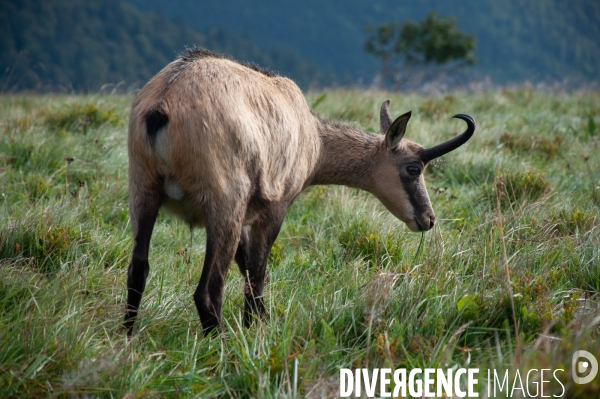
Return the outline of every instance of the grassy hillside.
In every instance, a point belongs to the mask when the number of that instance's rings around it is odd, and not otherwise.
[[[228,277],[224,302],[225,333],[219,337],[203,338],[192,295],[202,270],[204,231],[190,232],[184,224],[161,215],[156,225],[150,255],[151,269],[135,339],[128,343],[120,324],[124,312],[126,271],[132,247],[127,208],[126,121],[132,98],[104,96],[0,96],[0,390],[1,397],[39,397],[67,395],[74,397],[292,397],[295,360],[300,397],[333,397],[339,394],[339,367],[471,367],[519,370],[563,368],[558,374],[570,398],[588,398],[600,395],[600,377],[588,385],[575,385],[570,378],[572,352],[584,348],[599,357],[598,328],[600,277],[600,94],[553,94],[524,90],[506,90],[480,94],[454,94],[435,98],[379,92],[337,91],[308,94],[308,101],[324,117],[350,121],[377,132],[379,104],[390,97],[392,115],[414,110],[406,138],[431,146],[464,129],[464,123],[450,118],[456,113],[469,113],[479,124],[472,141],[427,168],[428,188],[439,224],[423,236],[410,232],[369,194],[344,187],[314,187],[301,194],[290,210],[271,255],[265,296],[270,318],[247,329],[241,327],[242,280],[234,265]],[[544,392],[561,393],[561,387],[550,383]],[[479,387],[485,388],[484,372]]]

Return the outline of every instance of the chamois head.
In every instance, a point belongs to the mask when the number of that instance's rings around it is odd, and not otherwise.
[[[386,100],[381,106],[380,117],[380,125],[381,131],[385,136],[382,150],[379,155],[379,167],[374,180],[375,184],[374,193],[392,214],[407,224],[412,231],[426,231],[431,229],[435,222],[435,217],[427,191],[423,174],[425,168],[430,161],[447,153],[461,146],[471,137],[475,129],[475,122],[469,115],[458,114],[453,117],[466,121],[468,129],[458,137],[428,149],[416,143],[403,139],[411,114],[410,110],[393,121],[388,110],[390,101]],[[399,180],[394,183],[390,178]]]

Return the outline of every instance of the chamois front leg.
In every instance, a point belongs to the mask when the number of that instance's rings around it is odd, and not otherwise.
[[[142,296],[144,291],[149,270],[148,254],[151,236],[161,202],[161,198],[159,194],[151,192],[143,192],[136,187],[132,187],[130,201],[130,215],[133,229],[134,241],[134,246],[132,260],[128,268],[127,289],[127,302],[125,315],[123,325],[127,332],[127,336],[131,337],[133,333],[133,325],[137,316]]]
[[[235,207],[225,207],[218,209],[207,209],[206,216],[206,231],[207,237],[205,259],[200,281],[194,294],[194,299],[205,335],[221,327],[221,316],[223,289],[228,269],[237,250],[242,228],[245,206],[236,205]]]
[[[252,231],[250,249],[250,256],[244,277],[246,281],[244,288],[245,303],[244,322],[245,326],[249,326],[255,316],[262,316],[266,313],[263,298],[263,292],[268,256],[275,241],[280,231],[288,205],[289,204],[273,204],[261,218],[252,225]]]

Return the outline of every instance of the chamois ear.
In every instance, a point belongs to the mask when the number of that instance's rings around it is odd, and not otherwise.
[[[406,131],[407,124],[411,116],[411,111],[410,111],[398,117],[391,125],[387,131],[385,137],[388,148],[392,149],[396,147],[403,137]]]
[[[385,135],[389,129],[389,128],[393,122],[392,118],[389,112],[389,107],[390,101],[389,99],[385,101],[384,101],[381,107],[380,112],[380,127],[381,133]]]

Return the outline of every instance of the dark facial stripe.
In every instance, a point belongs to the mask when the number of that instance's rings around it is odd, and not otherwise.
[[[400,179],[402,185],[414,210],[414,215],[420,224],[421,222],[420,217],[429,211],[430,209],[428,197],[425,187],[421,183],[421,177],[408,177],[401,174]]]

